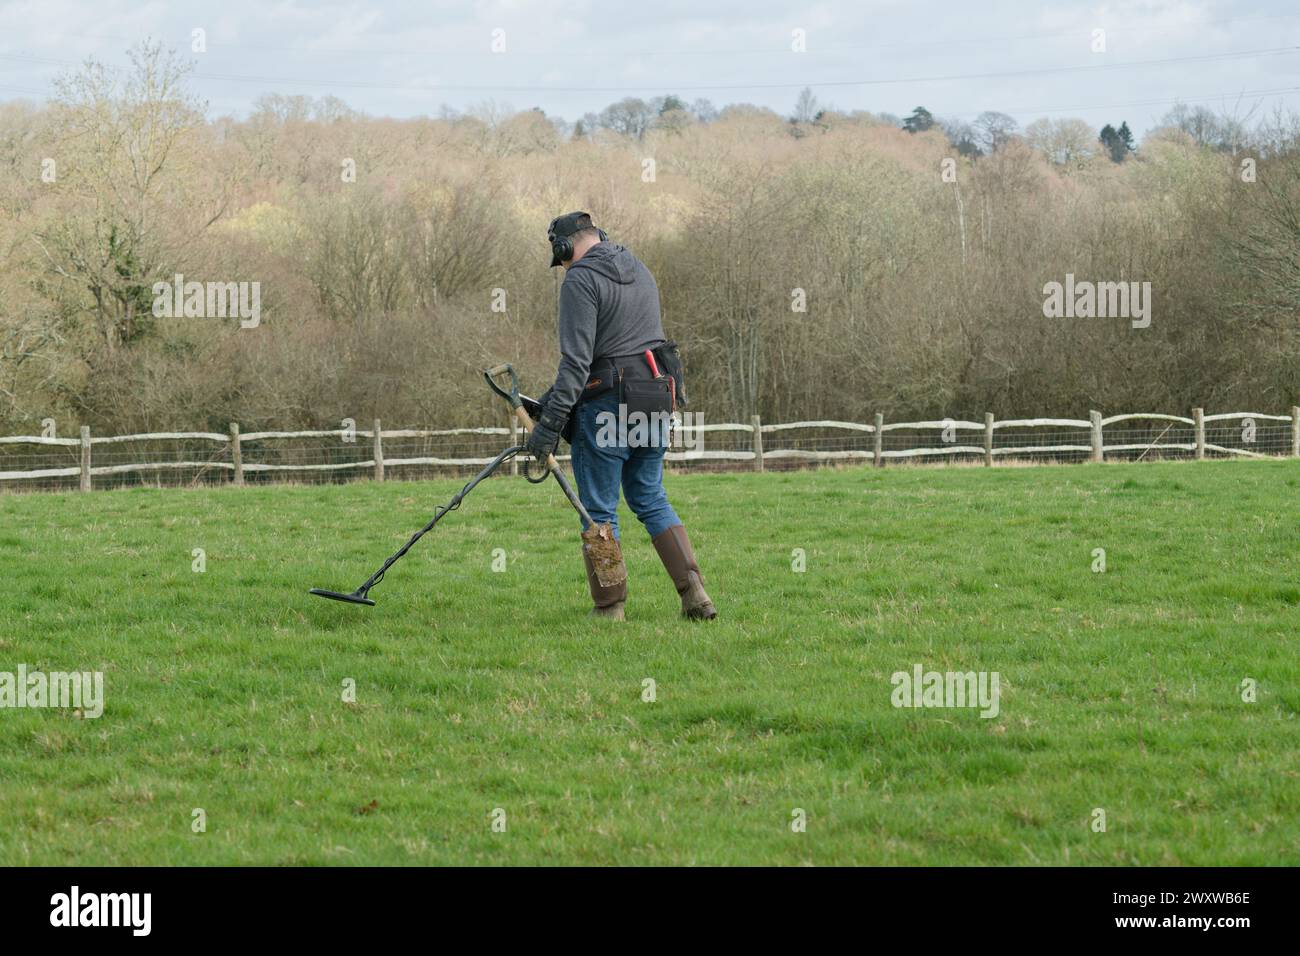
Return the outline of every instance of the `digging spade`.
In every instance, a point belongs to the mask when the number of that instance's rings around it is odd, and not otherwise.
[[[581,534],[584,552],[591,558],[597,579],[602,587],[614,586],[626,580],[627,575],[619,542],[610,523],[596,523],[582,504],[572,486],[567,479],[553,454],[548,454],[545,464],[545,471],[539,478],[533,479],[525,464],[525,476],[530,482],[539,483],[545,480],[547,473],[553,475],[566,497],[582,519],[585,529]],[[530,431],[535,427],[519,393],[517,375],[511,364],[505,363],[486,370],[484,376],[490,388],[508,402],[523,428]],[[502,388],[495,379],[508,372],[510,380],[509,392]]]

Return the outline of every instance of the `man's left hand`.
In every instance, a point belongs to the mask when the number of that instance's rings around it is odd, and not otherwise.
[[[535,422],[534,427],[529,433],[526,443],[526,449],[539,460],[545,462],[548,456],[554,453],[558,445],[561,429],[552,426],[544,417],[542,421]]]

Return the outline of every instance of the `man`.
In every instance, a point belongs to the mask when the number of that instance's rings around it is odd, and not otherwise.
[[[662,484],[663,460],[668,444],[668,414],[672,409],[674,384],[658,366],[654,350],[665,345],[657,284],[648,269],[627,249],[610,241],[585,212],[574,212],[554,219],[547,230],[552,249],[551,267],[562,265],[566,272],[561,288],[558,325],[561,360],[554,385],[542,396],[535,428],[528,438],[528,450],[541,459],[554,451],[562,434],[570,441],[580,499],[595,523],[609,522],[617,539],[617,507],[621,488],[630,508],[644,525],[681,599],[681,613],[691,619],[712,619],[717,612],[702,584],[700,570],[684,526],[669,503]],[[623,620],[627,583],[602,587],[585,543],[583,553],[595,616]],[[653,421],[647,429],[619,427],[636,419],[636,412]]]

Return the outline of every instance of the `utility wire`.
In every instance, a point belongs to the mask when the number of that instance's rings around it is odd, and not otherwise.
[[[1248,90],[1240,90],[1175,97],[1171,99],[1156,99],[1103,104],[1039,107],[998,107],[996,111],[1013,116],[1023,116],[1070,112],[1082,112],[1098,110],[1119,110],[1151,106],[1170,106],[1182,103],[1193,103],[1224,99],[1240,99],[1273,95],[1283,95],[1300,92],[1300,86]],[[44,91],[18,87],[0,85],[0,90],[46,97],[50,95],[48,90]],[[936,115],[944,119],[978,116],[984,109],[958,112],[943,111]]]
[[[871,85],[959,81],[1126,69],[1190,62],[1203,62],[1263,56],[1289,55],[1300,52],[1300,47],[1279,47],[1254,50],[1079,66],[903,78],[890,78],[782,84],[743,84],[727,86],[676,87],[680,90],[736,90]],[[579,87],[426,85],[418,86],[195,72],[193,76],[203,79],[271,84],[284,83],[302,83],[332,86],[348,89],[382,89],[424,92],[452,91],[627,92],[646,90],[650,87]],[[1282,87],[1263,90],[1244,90],[1194,96],[1182,96],[1169,100],[1146,100],[1123,103],[1050,107],[1004,108],[999,111],[1014,115],[1125,108],[1209,100],[1227,97],[1243,97],[1295,93],[1300,87]],[[0,53],[0,59],[74,67],[78,62],[18,53]],[[24,87],[0,85],[2,90],[36,96],[49,96],[48,92]],[[977,115],[977,111],[946,114],[950,116]]]
[[[907,77],[851,80],[809,81],[789,83],[705,84],[674,87],[683,92],[811,88],[892,85],[998,79],[1122,70],[1182,63],[1215,61],[1270,56],[1300,54],[1300,47],[1282,47],[1217,54],[1208,54],[1082,66]],[[663,84],[632,86],[604,86],[483,85],[436,84],[417,86],[255,76],[196,72],[195,77],[227,81],[299,83],[346,88],[385,89],[402,91],[499,92],[576,92],[631,93],[659,89]]]
[[[880,50],[991,44],[1050,39],[1091,39],[1090,29],[1006,36],[985,36],[859,45],[847,44],[810,45],[804,55],[847,53]],[[280,46],[208,40],[208,47],[296,53],[300,54],[413,56],[436,57],[467,56],[501,56],[486,49],[466,49],[462,46],[452,49],[432,50],[377,48]],[[607,58],[624,59],[636,57],[674,56],[778,55],[791,53],[790,47],[736,49],[622,50],[602,48],[593,44],[583,55],[585,59]],[[1231,17],[1167,26],[1108,27],[1098,24],[1112,38],[1137,34],[1166,33],[1239,23],[1293,19],[1300,16],[1300,12],[1248,17]],[[92,34],[66,33],[57,35],[70,38],[132,43],[139,38]],[[558,51],[511,51],[510,56],[556,58]]]
[[[1181,96],[1171,99],[1158,99],[1106,104],[1080,105],[1054,107],[999,108],[995,111],[1005,113],[1012,116],[1018,116],[1079,111],[1106,110],[1118,110],[1148,106],[1167,106],[1182,103],[1203,102],[1212,100],[1234,98],[1238,99],[1258,96],[1279,95],[1300,92],[1300,86],[1253,90],[1245,90],[1189,96]],[[977,116],[982,110],[940,114],[945,118],[968,116]]]
[[[1103,72],[1185,63],[1200,63],[1249,58],[1294,55],[1300,52],[1300,47],[1288,46],[1263,49],[1106,63],[1086,66],[1068,66],[958,74],[942,74],[907,77],[825,81],[811,80],[792,83],[706,84],[673,87],[680,91],[711,91],[815,88],[892,85],[1033,77],[1038,76]],[[218,73],[195,71],[192,75],[197,78],[236,82],[309,85],[348,89],[366,89],[417,92],[524,92],[547,93],[578,92],[631,93],[659,89],[663,84],[632,86],[577,86],[444,84],[410,85],[307,78]],[[68,65],[72,62],[19,54],[0,54],[0,58]]]

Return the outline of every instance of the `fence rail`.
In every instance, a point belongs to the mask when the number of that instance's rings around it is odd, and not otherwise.
[[[1074,456],[1100,462],[1110,456],[1187,453],[1200,460],[1212,455],[1245,458],[1300,457],[1300,407],[1293,407],[1289,416],[1257,412],[1229,412],[1207,415],[1197,407],[1190,417],[1161,413],[1129,413],[1105,416],[1094,410],[1088,419],[1052,418],[996,420],[990,412],[983,422],[951,420],[886,423],[880,414],[870,423],[823,420],[765,424],[755,415],[749,423],[688,424],[679,426],[666,460],[679,466],[739,464],[760,471],[773,464],[868,462],[878,467],[891,460],[978,458],[988,467],[998,459]],[[384,430],[377,419],[369,429],[242,432],[236,423],[226,432],[159,432],[94,437],[84,425],[78,438],[46,436],[0,436],[0,483],[76,478],[81,490],[91,490],[97,477],[192,472],[228,474],[230,482],[241,486],[249,475],[317,473],[344,477],[363,471],[382,481],[391,469],[479,467],[495,456],[475,454],[486,436],[519,440],[518,427]],[[75,462],[57,467],[7,468],[14,456],[7,446],[66,448]],[[172,460],[120,461],[106,447],[143,443],[173,448]],[[275,449],[275,443],[323,439],[315,449],[322,460],[301,461]],[[449,454],[392,454],[393,448],[429,449],[434,439],[450,445]],[[999,432],[1008,436],[1008,442],[998,443]]]

